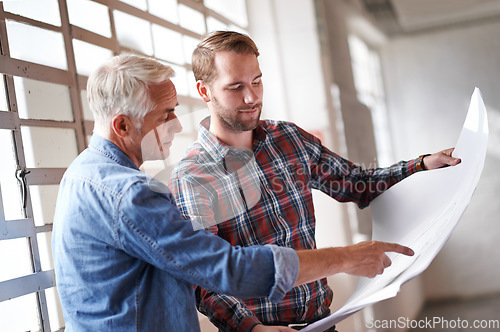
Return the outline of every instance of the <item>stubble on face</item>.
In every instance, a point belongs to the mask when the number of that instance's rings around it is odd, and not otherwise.
[[[235,110],[232,110],[225,107],[218,101],[216,97],[213,97],[212,100],[213,109],[215,114],[225,128],[234,132],[252,131],[258,126],[260,119],[261,112],[262,108],[262,103],[259,103],[253,106],[241,107]],[[244,113],[246,112],[253,111],[254,109],[256,113],[252,117]]]

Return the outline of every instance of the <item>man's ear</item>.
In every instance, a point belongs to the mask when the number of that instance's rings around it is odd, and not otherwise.
[[[210,102],[211,100],[210,93],[210,89],[207,85],[206,83],[201,80],[198,80],[196,83],[196,87],[198,92],[200,96],[204,102]]]
[[[111,124],[111,128],[114,134],[121,138],[125,138],[126,137],[130,134],[132,130],[134,130],[132,121],[131,120],[128,116],[121,114],[116,114],[112,119]]]

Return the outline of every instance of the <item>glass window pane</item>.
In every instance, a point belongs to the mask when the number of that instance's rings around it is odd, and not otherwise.
[[[111,28],[108,10],[108,7],[98,3],[88,0],[68,0],[67,4],[68,6],[69,19],[71,24],[104,36],[110,38],[111,36]]]
[[[188,71],[187,74],[187,80],[189,95],[190,96],[194,98],[200,98],[199,94],[196,88],[196,82],[194,78],[194,74],[193,71]]]
[[[154,15],[176,24],[179,22],[177,8],[177,0],[149,0],[149,12]]]
[[[31,264],[31,260],[28,248],[27,238],[17,238],[19,239],[4,240],[0,240],[0,282],[6,280],[13,279],[30,274],[32,273]]]
[[[84,118],[86,120],[94,121],[94,119],[92,111],[90,109],[88,101],[87,96],[86,90],[82,90],[81,93],[81,98],[83,110]]]
[[[8,111],[9,109],[7,102],[6,94],[4,82],[4,75],[2,74],[0,74],[0,80],[1,78],[0,85],[0,111]]]
[[[37,241],[39,249],[40,259],[42,271],[48,271],[54,269],[54,265],[52,255],[52,251],[51,240],[52,232],[37,233]]]
[[[27,295],[19,297],[6,301],[0,302],[0,325],[4,331],[40,331],[40,327],[38,321],[38,313],[36,301],[36,293],[32,293]]]
[[[18,77],[14,77],[16,96],[20,118],[31,119],[42,119],[62,121],[74,121],[69,90],[69,87],[62,85]]]
[[[176,90],[179,95],[183,95],[187,96],[188,94],[188,89],[187,72],[185,68],[181,66],[171,65],[175,72],[175,76],[171,78],[171,79],[175,86]]]
[[[152,43],[151,38],[150,23],[146,21],[119,11],[114,11],[115,24],[117,32],[117,37],[119,42],[122,46],[136,50],[148,55],[152,55]]]
[[[147,9],[147,5],[146,0],[120,0],[120,1],[128,4],[135,7],[140,9],[144,11]]]
[[[206,30],[205,29],[205,22],[203,14],[187,6],[180,4],[179,7],[179,17],[180,25],[184,28],[188,29],[201,35],[205,34]]]
[[[230,24],[229,26],[229,30],[232,31],[240,32],[240,33],[244,34],[249,35],[249,32],[245,29],[233,24]]]
[[[0,154],[2,157],[2,161],[0,164],[0,189],[2,194],[2,198],[5,220],[13,220],[23,218],[21,192],[15,176],[16,170],[16,164],[14,154],[12,139],[12,131],[8,130],[0,130]]]
[[[26,163],[29,168],[44,167],[54,167],[63,168],[68,167],[71,162],[75,159],[78,154],[75,130],[71,129],[63,128],[28,127],[23,126],[21,129],[24,144]]]
[[[228,30],[229,27],[227,25],[220,21],[210,16],[208,17],[207,18],[207,27],[209,32],[216,31],[223,31]]]
[[[192,53],[197,46],[199,42],[199,40],[195,38],[194,38],[184,35],[183,38],[183,42],[185,58],[185,62],[189,64],[191,64]]]
[[[54,216],[57,196],[59,185],[31,185],[30,188],[30,193],[32,201],[34,221],[36,226],[39,226],[47,224],[52,224]]]
[[[75,39],[73,39],[73,46],[74,48],[76,65],[78,74],[82,75],[89,76],[91,72],[103,63],[103,61],[113,56],[113,52],[111,50],[107,49]]]
[[[7,28],[11,57],[57,68],[67,70],[67,64],[64,43],[62,34],[28,25],[7,20]]]
[[[215,11],[243,27],[245,27],[248,25],[245,0],[204,0],[205,6]]]
[[[65,325],[60,302],[57,292],[57,287],[51,287],[53,288],[46,289],[45,292],[49,317],[50,325],[52,331],[58,331],[62,329]]]
[[[194,129],[198,126],[194,124],[193,119],[191,113],[192,113],[192,109],[190,106],[186,105],[178,105],[175,109],[175,113],[181,124],[183,128],[181,134],[183,135],[190,134],[194,133]],[[178,135],[174,136],[177,138]]]
[[[22,0],[20,1],[3,1],[4,10],[13,13],[30,18],[36,20],[48,23],[54,25],[61,26],[58,2],[57,0]]]
[[[184,56],[182,44],[182,35],[178,32],[171,30],[155,24],[153,24],[152,27],[153,39],[156,57],[171,62],[179,64],[184,64]]]

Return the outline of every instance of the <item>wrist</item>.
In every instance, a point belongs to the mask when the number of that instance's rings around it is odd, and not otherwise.
[[[424,162],[424,158],[430,155],[431,154],[426,154],[419,156],[416,161],[415,166],[416,170],[419,171],[427,170],[427,169]]]
[[[248,331],[253,332],[258,332],[258,331],[262,329],[260,328],[264,326],[260,323],[258,323],[254,325],[250,328],[250,330]]]

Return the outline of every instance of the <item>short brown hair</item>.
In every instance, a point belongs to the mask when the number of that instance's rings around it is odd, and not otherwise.
[[[197,46],[192,55],[192,66],[194,75],[196,81],[201,80],[208,84],[214,79],[216,74],[214,62],[215,54],[219,51],[231,51],[244,54],[249,53],[253,53],[257,56],[259,56],[259,52],[256,45],[250,37],[244,34],[232,31],[216,31],[204,37],[200,43]]]

